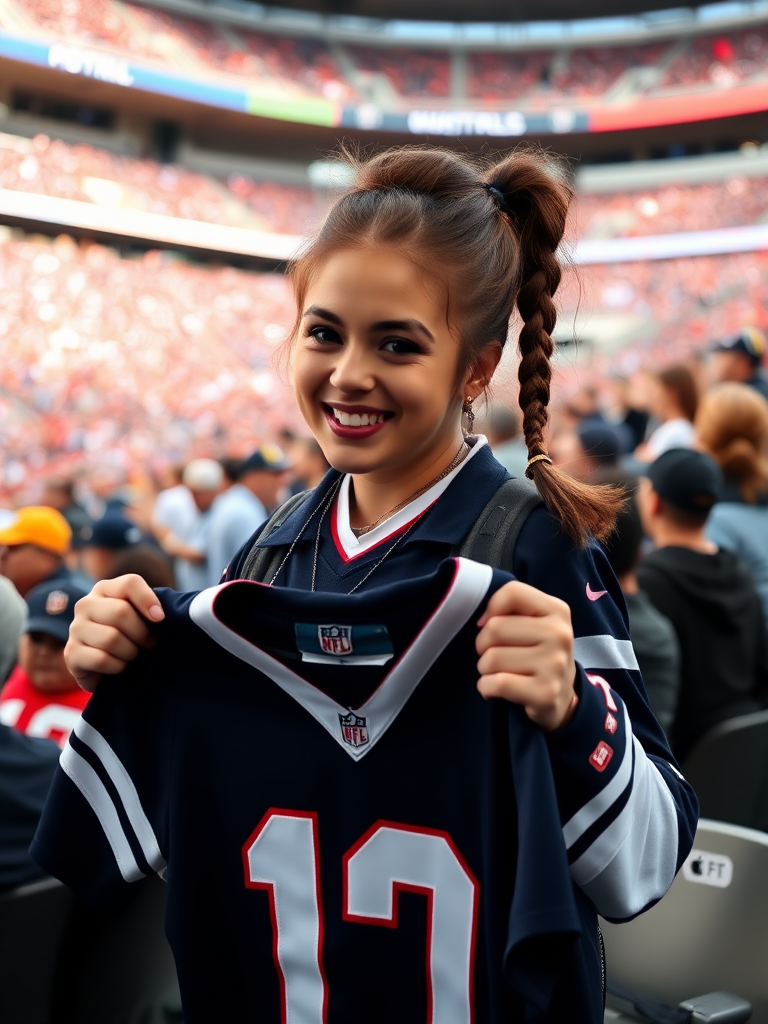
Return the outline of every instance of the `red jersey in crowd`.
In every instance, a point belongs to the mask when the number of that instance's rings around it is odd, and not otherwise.
[[[76,687],[71,691],[48,693],[36,688],[22,669],[17,666],[0,693],[0,723],[14,727],[27,735],[51,739],[63,746],[91,695]]]

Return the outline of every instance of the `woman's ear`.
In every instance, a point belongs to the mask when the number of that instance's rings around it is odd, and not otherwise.
[[[502,355],[502,345],[498,342],[492,342],[484,347],[468,370],[463,381],[462,397],[471,396],[474,401],[485,391],[494,373]]]

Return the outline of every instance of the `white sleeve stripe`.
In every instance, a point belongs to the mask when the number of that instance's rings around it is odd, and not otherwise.
[[[63,770],[80,791],[94,812],[101,825],[122,876],[126,882],[133,882],[145,877],[138,865],[124,831],[114,804],[104,784],[90,764],[68,744],[61,750],[60,763]]]
[[[632,779],[632,734],[631,725],[626,707],[624,709],[625,746],[621,764],[618,771],[608,784],[588,802],[579,809],[563,827],[563,832],[566,848],[570,848],[621,796]]]
[[[141,847],[142,853],[150,866],[156,873],[167,865],[159,847],[153,828],[142,806],[135,786],[124,766],[104,737],[81,717],[74,727],[75,735],[94,752],[117,790],[126,814]]]
[[[572,878],[582,887],[602,915],[617,919],[634,916],[667,891],[676,874],[679,834],[676,806],[668,787],[656,765],[647,758],[641,744],[635,738],[636,760],[636,779],[630,799],[623,811],[587,851],[571,867]]]
[[[612,635],[600,635],[577,637],[574,644],[574,658],[586,670],[615,669],[638,670],[639,668],[635,653],[630,640],[618,640]]]

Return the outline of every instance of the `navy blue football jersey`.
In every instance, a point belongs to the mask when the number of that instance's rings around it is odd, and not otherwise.
[[[156,871],[168,882],[167,932],[177,963],[186,1024],[224,1020],[300,1024],[475,1024],[544,1020],[596,1024],[602,1018],[599,955],[594,905],[572,878],[588,859],[592,881],[614,861],[623,819],[648,812],[654,783],[621,699],[602,678],[579,671],[577,715],[555,739],[547,739],[516,705],[482,699],[477,691],[476,623],[489,597],[512,577],[473,562],[451,559],[430,576],[350,596],[289,590],[238,580],[195,595],[159,591],[167,619],[157,628],[159,645],[97,690],[65,749],[32,852],[42,867],[92,899]],[[567,770],[579,780],[564,821],[558,778]],[[680,798],[666,790],[672,829]],[[656,813],[649,829],[656,834],[665,820]]]

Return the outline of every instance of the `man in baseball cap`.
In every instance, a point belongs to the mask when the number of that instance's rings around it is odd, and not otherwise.
[[[72,531],[64,516],[55,509],[47,506],[28,506],[17,510],[12,520],[0,530],[0,573],[9,578],[21,595],[25,596],[35,586],[46,581],[56,579],[71,579],[73,575],[65,563],[65,556],[69,550],[72,537]]]
[[[27,595],[28,616],[25,632],[20,641],[17,666],[0,694],[0,722],[28,735],[52,739],[63,745],[90,696],[81,690],[66,668],[63,652],[74,615],[75,603],[88,592],[78,585],[66,580],[55,580],[34,587]]]
[[[282,450],[275,444],[262,444],[240,466],[236,483],[217,497],[212,507],[208,526],[206,547],[209,585],[215,585],[224,569],[240,547],[267,518],[269,514],[280,502],[281,494],[287,486],[290,465]]]
[[[679,641],[681,657],[681,685],[677,712],[669,736],[674,754],[681,761],[705,731],[725,719],[762,709],[768,678],[768,645],[761,602],[748,568],[733,552],[719,548],[706,538],[705,527],[710,511],[723,494],[723,477],[720,468],[709,456],[691,449],[670,449],[649,466],[637,494],[644,530],[656,546],[637,569],[638,584],[649,596],[656,608],[672,622]]]
[[[760,331],[753,327],[744,327],[739,332],[720,341],[712,346],[713,358],[713,372],[717,382],[733,382],[747,384],[759,392],[764,398],[768,399],[768,381],[762,371],[763,362],[766,351],[766,339]]]
[[[110,512],[94,523],[92,527],[87,527],[80,531],[79,539],[80,559],[83,570],[96,581],[108,578],[112,564],[119,553],[133,547],[140,545],[145,539],[143,533],[131,520],[115,512]]]

